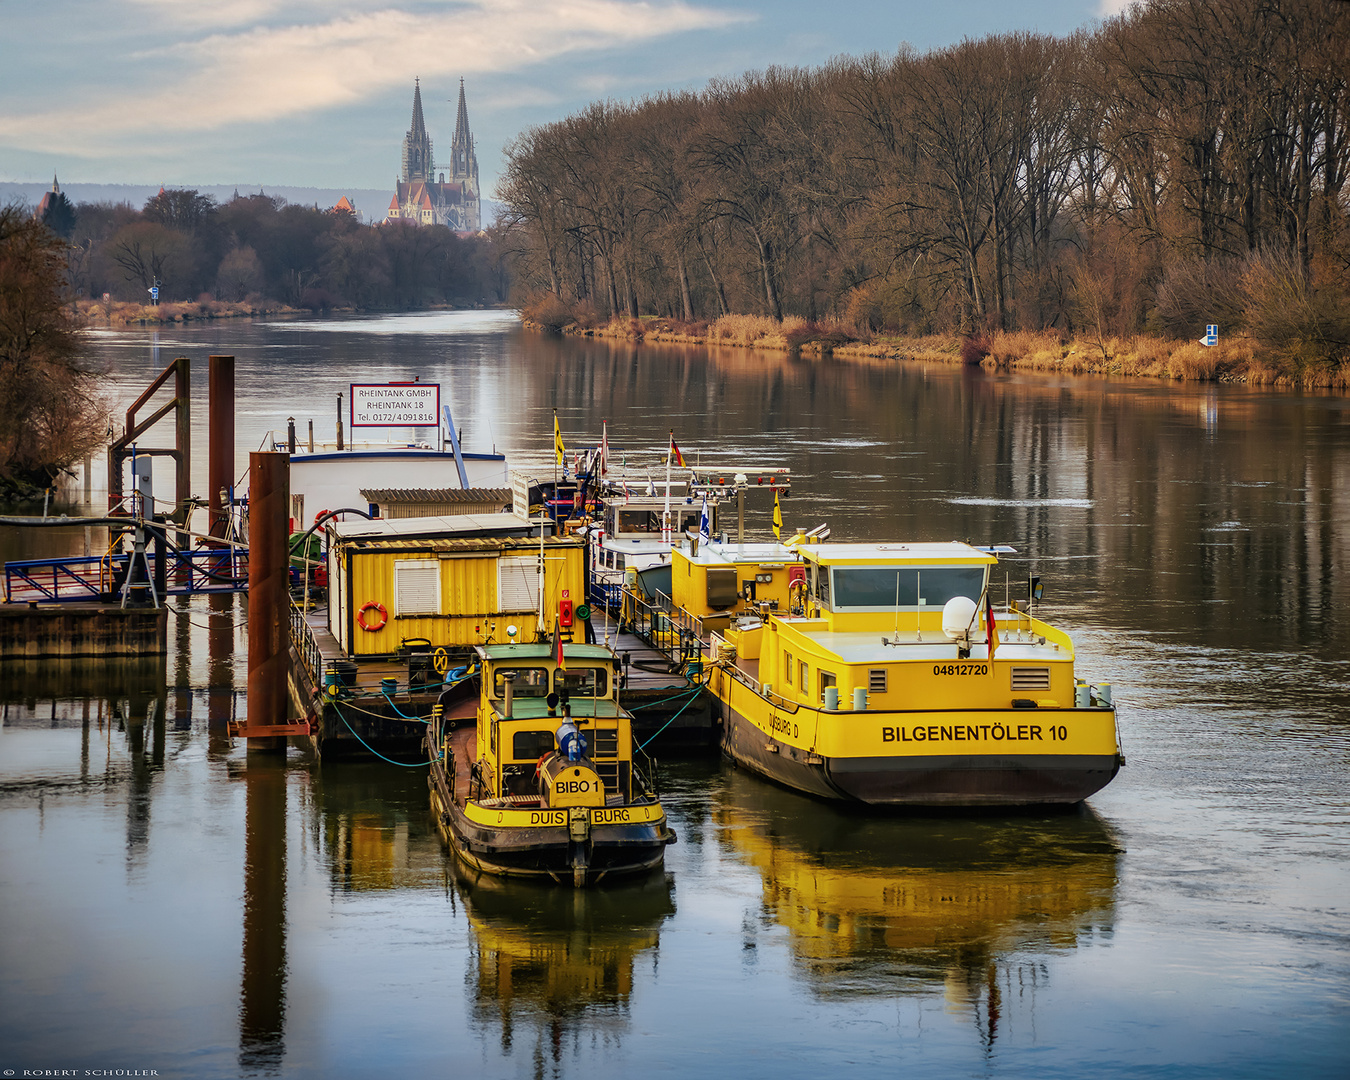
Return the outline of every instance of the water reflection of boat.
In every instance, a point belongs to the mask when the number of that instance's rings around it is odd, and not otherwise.
[[[584,1022],[587,1031],[605,1030],[618,1035],[626,1027],[628,1003],[633,989],[635,960],[658,949],[660,924],[675,911],[670,879],[661,871],[632,878],[606,889],[564,892],[482,875],[455,863],[454,876],[473,933],[474,947],[469,977],[473,992],[473,1015],[479,1023],[500,1023],[503,1046],[508,1050],[521,1024],[536,1031],[540,1051],[556,1057],[563,1032]]]
[[[1121,851],[1110,830],[1089,808],[1046,816],[973,818],[864,816],[841,807],[817,804],[738,772],[730,775],[713,809],[727,851],[763,875],[762,913],[788,931],[792,955],[814,992],[827,995],[896,991],[898,980],[942,984],[955,1005],[977,1004],[1001,958],[1071,950],[1098,933],[1110,933]]]

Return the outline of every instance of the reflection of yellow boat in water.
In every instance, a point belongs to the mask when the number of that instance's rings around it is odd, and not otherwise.
[[[511,1042],[515,1026],[537,1024],[541,1043],[548,1041],[556,1048],[559,1032],[584,1016],[586,1029],[625,1027],[628,1002],[632,993],[636,958],[659,946],[659,925],[676,910],[668,877],[658,872],[635,877],[603,890],[578,890],[563,894],[528,883],[477,875],[457,865],[455,874],[475,943],[470,979],[474,992],[474,1012],[477,1020],[501,1022],[503,1042]]]
[[[864,817],[841,808],[816,804],[738,773],[731,774],[714,813],[729,851],[762,874],[764,913],[789,931],[792,953],[820,993],[841,993],[859,987],[877,990],[876,972],[959,985],[982,979],[993,957],[1010,952],[1069,950],[1112,918],[1120,852],[1109,830],[1089,809],[1043,817],[955,818]]]

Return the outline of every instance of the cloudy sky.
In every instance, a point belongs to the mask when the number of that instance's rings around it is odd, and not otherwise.
[[[392,189],[410,116],[413,78],[421,77],[426,120],[438,154],[448,157],[459,77],[464,78],[485,193],[492,193],[504,147],[520,130],[560,118],[598,97],[626,99],[669,88],[699,88],[712,78],[776,64],[812,66],[840,54],[891,53],[904,41],[921,50],[1015,28],[1063,35],[1121,7],[1123,0],[949,0],[858,0],[279,0],[10,0],[0,13],[0,181],[39,181],[56,173],[66,183],[287,185]]]

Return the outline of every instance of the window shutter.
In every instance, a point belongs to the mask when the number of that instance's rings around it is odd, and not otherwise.
[[[498,584],[499,610],[503,612],[534,611],[538,602],[538,555],[504,556],[498,560],[499,579]]]
[[[439,559],[422,560],[395,560],[395,615],[440,614],[440,578]]]

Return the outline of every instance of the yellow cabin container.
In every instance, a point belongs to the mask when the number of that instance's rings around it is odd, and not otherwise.
[[[417,640],[461,652],[481,644],[509,641],[507,626],[516,626],[515,642],[539,640],[540,566],[542,549],[544,636],[550,634],[563,606],[578,607],[586,601],[585,546],[581,537],[531,537],[529,523],[509,514],[445,518],[408,519],[339,524],[329,529],[329,629],[346,655],[356,658],[394,655],[407,642]]]

